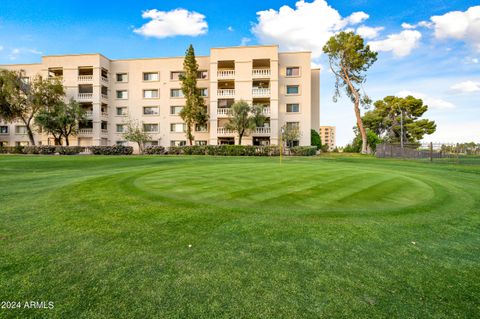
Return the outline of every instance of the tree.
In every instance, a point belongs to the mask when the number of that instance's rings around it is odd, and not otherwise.
[[[317,150],[320,150],[322,147],[321,138],[319,134],[316,130],[312,129],[311,130],[311,145],[317,147]]]
[[[124,124],[126,125],[126,129],[123,135],[124,139],[128,141],[136,143],[139,147],[139,152],[143,154],[145,142],[146,143],[151,139],[150,135],[146,132],[144,131],[143,124],[141,124],[137,121],[131,120]]]
[[[52,107],[46,108],[39,111],[35,118],[35,124],[42,128],[45,132],[50,134],[54,137],[56,145],[62,145],[61,140],[64,136],[67,147],[69,144],[69,137],[76,134],[79,123],[85,120],[85,112],[75,100],[71,99],[68,103],[61,101],[56,104]]]
[[[186,101],[185,105],[180,114],[186,125],[186,134],[191,146],[194,138],[192,131],[195,125],[206,125],[208,121],[207,107],[206,106],[203,98],[200,93],[200,91],[197,87],[198,65],[195,56],[194,48],[191,44],[186,52],[186,54],[183,65],[184,69],[184,73],[181,77],[182,85],[182,91]]]
[[[348,97],[353,103],[358,126],[362,139],[362,148],[361,152],[364,154],[368,153],[367,135],[363,125],[360,110],[360,106],[367,107],[370,103],[370,99],[365,94],[361,92],[362,86],[366,79],[366,72],[371,65],[377,60],[377,53],[370,50],[369,45],[365,45],[363,38],[351,32],[346,32],[342,31],[334,36],[332,36],[323,48],[324,53],[328,54],[330,67],[336,78],[335,87],[335,93],[333,99],[335,103],[340,96],[340,92],[344,87]]]
[[[388,96],[383,99],[375,102],[373,110],[366,112],[362,119],[365,126],[374,132],[384,140],[390,143],[399,143],[403,131],[403,142],[410,143],[414,144],[419,142],[426,135],[433,134],[436,130],[436,123],[427,119],[420,119],[428,109],[428,106],[423,104],[423,101],[410,96],[403,98],[392,96]],[[403,129],[401,128],[402,121],[403,117]]]
[[[24,71],[15,71],[1,70],[0,75],[1,91],[0,96],[3,98],[0,116],[5,120],[11,122],[19,120],[26,126],[27,131],[31,145],[35,145],[32,125],[35,117],[38,112],[45,108],[53,107],[58,103],[63,100],[65,94],[63,86],[58,79],[51,80],[49,79],[44,79],[40,76],[36,76],[31,83],[24,80]]]
[[[345,148],[345,152],[353,153],[353,152],[357,153],[361,153],[363,143],[361,135],[359,133],[357,128],[355,128],[356,134],[356,135],[351,144],[347,145]],[[381,143],[382,141],[380,137],[374,132],[368,128],[366,130],[367,137],[367,141],[369,149],[374,152],[376,149],[377,144]]]
[[[291,147],[293,146],[293,142],[299,139],[302,135],[300,129],[296,126],[291,126],[285,125],[283,126],[282,127],[282,140],[286,142],[287,147]]]
[[[260,106],[251,106],[243,100],[234,103],[231,107],[231,116],[228,123],[225,126],[226,129],[231,130],[237,133],[239,138],[239,145],[241,145],[243,136],[247,134],[252,130],[253,130],[257,127],[262,126],[265,120],[263,113],[263,108]]]

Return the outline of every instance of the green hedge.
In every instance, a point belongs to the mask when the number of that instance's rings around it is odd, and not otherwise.
[[[315,146],[299,146],[290,148],[291,155],[298,156],[312,156],[316,155],[317,149],[317,147]]]
[[[131,155],[133,152],[133,147],[129,146],[126,146],[117,145],[113,146],[93,146],[89,147],[90,150],[93,155]]]
[[[279,150],[278,146],[261,146],[239,145],[208,145],[204,146],[180,146],[182,147],[175,146],[169,147],[167,153],[173,155],[202,155],[225,156],[279,156]]]
[[[56,152],[61,155],[77,155],[85,150],[85,148],[80,146],[57,146],[56,148]]]
[[[165,147],[161,146],[152,146],[144,149],[144,154],[151,155],[161,155],[166,153]]]

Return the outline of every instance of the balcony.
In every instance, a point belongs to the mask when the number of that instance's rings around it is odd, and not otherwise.
[[[93,129],[91,128],[83,128],[78,130],[78,134],[81,135],[85,136],[85,135],[89,136],[87,135],[92,135],[93,133]]]
[[[108,84],[108,82],[109,82],[107,77],[103,76],[101,76],[101,79],[103,82]]]
[[[89,82],[93,80],[93,75],[79,75],[78,77],[78,81],[81,82]]]
[[[104,93],[101,94],[101,95],[103,99],[108,100],[108,95]]]
[[[106,129],[101,129],[101,133],[104,134],[108,134],[108,130]]]
[[[231,109],[229,108],[218,108],[217,111],[217,115],[222,116],[229,116],[231,113]]]
[[[269,116],[270,114],[270,107],[263,107],[262,114],[265,116]]]
[[[93,98],[93,93],[78,93],[77,98],[77,100],[81,101],[92,100]]]
[[[253,69],[252,72],[252,76],[255,78],[267,78],[271,76],[271,70],[269,69],[263,68],[261,69]]]
[[[252,91],[252,96],[255,97],[270,97],[270,88],[253,88]]]
[[[217,96],[220,97],[234,97],[235,95],[235,89],[218,89],[217,92]]]
[[[254,130],[253,134],[260,135],[269,135],[271,132],[271,128],[269,127],[258,127]]]
[[[218,69],[217,74],[218,79],[234,79],[235,77],[235,70],[219,70]]]
[[[89,111],[91,110],[85,112],[85,117],[88,119],[92,119],[93,117],[93,111]]]
[[[217,130],[217,134],[220,135],[224,135],[222,136],[228,135],[230,136],[235,134],[235,132],[231,130],[229,130],[223,127],[218,127]]]

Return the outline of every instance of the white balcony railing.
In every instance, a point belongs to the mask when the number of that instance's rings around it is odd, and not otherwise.
[[[235,70],[218,70],[217,73],[217,77],[220,79],[233,79],[235,76]]]
[[[271,70],[269,69],[253,69],[252,72],[252,76],[255,77],[270,77],[271,75]]]
[[[93,111],[86,111],[85,113],[85,117],[88,119],[92,119],[93,117]]]
[[[101,80],[106,83],[108,83],[108,78],[104,76],[101,76]]]
[[[229,130],[223,127],[218,127],[217,130],[217,134],[220,135],[231,135],[235,133],[231,130]]]
[[[234,97],[235,95],[235,89],[218,89],[217,92],[217,96],[220,97]]]
[[[252,92],[253,97],[269,97],[270,95],[270,88],[254,88],[253,87]]]
[[[263,107],[262,114],[265,115],[270,115],[270,107]]]
[[[254,132],[256,134],[270,134],[271,132],[271,128],[269,127],[257,127]]]
[[[92,135],[93,133],[93,129],[91,128],[82,128],[84,129],[79,129],[78,132],[79,135]]]
[[[103,93],[101,95],[103,99],[109,100],[108,99],[108,95]]]
[[[93,93],[78,93],[77,98],[79,100],[91,100],[93,97]]]
[[[231,114],[231,109],[229,108],[218,108],[217,111],[217,115],[227,115],[227,116]]]
[[[93,79],[93,75],[79,75],[78,77],[78,81],[81,82],[92,81]]]

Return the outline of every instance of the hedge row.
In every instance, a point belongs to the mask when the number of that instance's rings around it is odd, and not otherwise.
[[[0,153],[7,154],[35,154],[48,155],[52,155],[57,153],[61,155],[75,155],[80,153],[86,149],[84,147],[74,146],[60,146],[42,145],[40,146],[10,146],[0,147]]]
[[[207,145],[205,146],[173,146],[168,148],[168,150],[161,146],[157,146],[146,148],[144,153],[150,155],[154,154],[159,155],[165,154],[178,155],[203,155],[226,156],[280,156],[279,146],[261,146],[239,145]],[[311,156],[316,155],[316,147],[306,146],[307,147],[300,146],[302,147],[295,147],[290,149],[291,155],[298,156]]]
[[[294,147],[290,148],[291,155],[298,156],[313,156],[317,154],[317,146],[296,146],[298,147]]]
[[[89,147],[89,149],[93,155],[131,155],[133,152],[133,147],[129,146],[125,146],[118,145],[114,146],[93,146]]]

